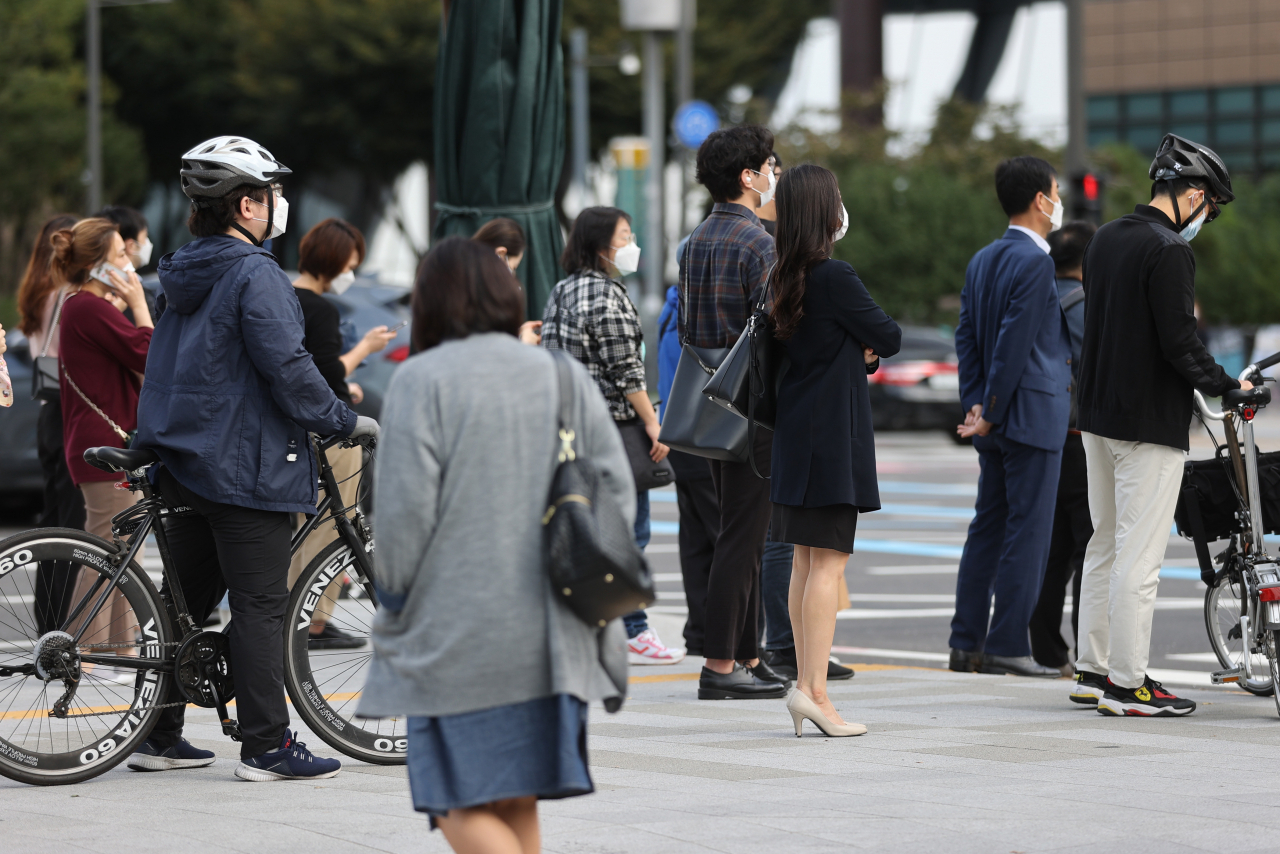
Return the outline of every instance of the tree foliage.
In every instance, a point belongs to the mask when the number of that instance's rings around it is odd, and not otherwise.
[[[828,139],[799,132],[784,132],[783,160],[790,165],[807,160],[824,165],[836,172],[851,223],[847,235],[835,247],[835,256],[852,264],[881,306],[896,318],[910,323],[955,323],[966,268],[973,253],[1002,235],[1008,223],[994,192],[994,171],[1000,161],[1016,155],[1039,155],[1058,166],[1059,154],[1023,136],[1008,109],[984,109],[955,100],[941,104],[931,136],[919,151],[899,158],[885,153],[890,136],[880,129],[854,128]]]
[[[77,55],[85,5],[77,0],[41,0],[37,2],[0,3],[0,293],[14,288],[24,266],[31,239],[47,215],[58,210],[83,210],[86,194],[82,178],[86,163],[85,73]],[[144,183],[138,135],[114,119],[110,108],[117,90],[108,83],[104,88],[103,152],[105,188],[112,198],[137,199]]]

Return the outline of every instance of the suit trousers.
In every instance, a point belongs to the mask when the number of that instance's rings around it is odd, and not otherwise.
[[[711,461],[712,478],[719,509],[719,527],[708,582],[703,653],[706,658],[745,661],[759,657],[758,618],[760,603],[760,567],[772,509],[769,480],[773,433],[762,429],[757,431],[754,450],[757,466],[764,477],[756,477],[749,462]]]
[[[1087,466],[1084,448],[1080,433],[1070,433],[1064,445],[1048,560],[1039,598],[1029,626],[1032,651],[1035,660],[1045,666],[1059,668],[1071,662],[1071,648],[1077,645],[1080,587],[1085,551],[1094,530],[1089,511]],[[1069,645],[1062,636],[1062,619],[1066,588],[1069,583],[1073,588],[1072,622],[1073,640]]]
[[[232,616],[228,631],[235,684],[236,713],[242,734],[241,759],[248,759],[279,749],[289,718],[283,681],[285,617],[289,598],[287,583],[291,545],[290,519],[288,513],[258,510],[213,502],[184,487],[166,468],[161,468],[155,485],[168,504],[190,506],[197,512],[168,519],[164,526],[177,578],[196,624],[202,625],[227,591]],[[182,735],[185,706],[164,709],[151,735],[163,749],[176,744]],[[173,685],[166,703],[182,699]],[[168,597],[167,585],[161,592]]]
[[[688,612],[683,634],[688,655],[703,655],[706,621],[706,602],[712,563],[719,526],[719,508],[713,483],[708,466],[705,478],[686,478],[679,475],[675,485],[679,515],[678,544],[681,570]]]
[[[1149,660],[1151,631],[1159,575],[1182,482],[1184,451],[1164,445],[1110,439],[1084,432],[1083,441],[1087,457],[1090,512],[1095,530],[1086,551],[1080,595],[1079,645],[1076,669],[1107,675],[1117,686],[1133,689],[1143,685]]]
[[[1028,626],[1038,598],[1048,554],[1062,451],[1038,449],[997,434],[974,438],[981,471],[974,519],[970,526],[960,562],[950,646],[963,651],[982,651],[995,656],[1018,657],[1031,654]]]

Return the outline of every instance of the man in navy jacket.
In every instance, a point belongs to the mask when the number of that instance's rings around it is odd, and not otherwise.
[[[982,468],[977,503],[960,564],[950,645],[952,670],[1057,677],[1060,671],[1037,664],[1031,656],[1028,625],[1037,600],[1048,554],[1061,455],[1069,418],[1071,377],[1069,339],[1055,284],[1055,270],[1045,237],[1061,224],[1062,210],[1054,169],[1040,158],[1020,157],[1003,162],[996,170],[996,192],[1011,224],[1003,237],[976,253],[967,270],[956,337],[962,402],[967,411],[965,423],[957,428],[960,435],[973,438]]]

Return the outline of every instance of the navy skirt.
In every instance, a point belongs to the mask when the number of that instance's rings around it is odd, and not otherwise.
[[[452,809],[473,807],[499,800],[531,796],[549,800],[594,792],[586,760],[586,728],[587,704],[572,696],[564,694],[446,717],[409,717],[407,766],[414,808],[435,818],[444,816]]]

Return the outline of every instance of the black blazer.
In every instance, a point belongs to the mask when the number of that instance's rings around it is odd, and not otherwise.
[[[863,511],[880,509],[867,375],[879,365],[864,363],[863,347],[871,347],[879,357],[894,356],[900,349],[901,331],[897,323],[878,306],[849,264],[829,259],[814,266],[807,276],[802,318],[793,336],[782,343],[791,362],[780,384],[772,456],[771,501],[779,504],[814,507],[848,503]]]

